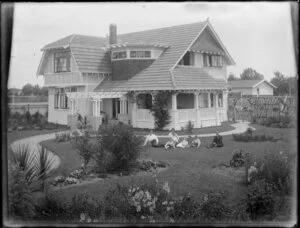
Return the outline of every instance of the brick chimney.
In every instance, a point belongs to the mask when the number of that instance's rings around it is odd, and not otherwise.
[[[109,43],[110,45],[118,43],[117,42],[117,25],[112,23],[111,25],[110,23],[109,30]]]

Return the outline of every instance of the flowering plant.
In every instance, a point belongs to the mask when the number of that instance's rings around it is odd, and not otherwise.
[[[77,179],[83,176],[83,169],[78,169],[80,170],[74,170],[74,171],[70,173],[70,177],[77,178]]]
[[[78,183],[78,179],[72,177],[68,177],[65,179],[65,183],[68,184],[77,184]]]

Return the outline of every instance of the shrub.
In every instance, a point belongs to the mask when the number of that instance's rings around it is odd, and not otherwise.
[[[193,131],[194,126],[191,121],[187,121],[189,122],[187,123],[185,128],[188,133],[192,133]]]
[[[253,134],[253,129],[250,127],[248,127],[246,131],[246,134],[251,135]]]
[[[72,197],[72,201],[70,209],[70,211],[74,217],[79,218],[81,215],[83,213],[87,215],[91,218],[95,219],[99,217],[101,212],[102,212],[102,207],[100,201],[91,196],[86,193],[80,193],[82,194],[77,194]]]
[[[237,149],[233,151],[233,155],[232,158],[229,163],[231,167],[240,167],[244,166],[245,160],[245,155],[243,154],[243,150],[239,149],[239,150]]]
[[[112,168],[113,162],[114,157],[112,153],[106,150],[102,147],[98,145],[97,144],[94,148],[93,159],[95,160],[95,164],[94,168],[97,173],[103,174],[107,172],[108,170]]]
[[[280,193],[285,195],[290,193],[292,189],[291,182],[291,162],[290,164],[291,159],[286,153],[282,152],[278,152],[271,151],[273,152],[268,152],[263,159],[258,161],[258,162],[262,168],[260,169],[259,174],[264,178],[275,186],[280,192]]]
[[[170,93],[168,92],[161,91],[156,94],[154,99],[154,103],[152,106],[151,110],[153,114],[155,121],[155,125],[157,129],[162,130],[166,125],[170,123],[170,117],[167,106],[169,102]]]
[[[9,162],[8,165],[8,173],[9,201],[8,199],[9,207],[9,215],[15,218],[29,219],[33,217],[35,213],[32,194],[32,190],[30,186],[30,184],[26,179],[26,175],[25,171],[21,171],[17,166],[17,165]]]
[[[246,199],[247,205],[247,211],[252,219],[256,219],[258,216],[269,215],[273,215],[274,211],[275,202],[275,198],[273,189],[273,185],[269,183],[264,179],[256,179],[255,181],[248,186],[247,201]]]
[[[13,161],[18,167],[20,171],[24,171],[25,179],[29,182],[30,182],[36,177],[35,170],[35,157],[31,150],[29,146],[29,144],[18,144],[17,146],[13,147],[11,147],[11,149],[13,157]]]
[[[128,192],[128,188],[124,186],[122,186],[118,184],[116,188],[110,189],[106,194],[102,203],[103,203],[104,207],[104,212],[105,218],[126,218],[129,220],[133,218],[134,214],[133,208],[131,207]]]
[[[35,206],[35,208],[36,214],[35,219],[44,220],[52,220],[60,221],[71,220],[72,215],[69,211],[68,205],[63,203],[52,195],[45,197],[45,199],[40,204]]]
[[[119,171],[127,171],[136,164],[136,159],[138,158],[141,148],[143,142],[143,138],[135,136],[133,129],[131,126],[124,124],[117,124],[115,125],[104,125],[99,129],[98,146],[102,147],[102,150],[112,153],[113,159],[110,165],[110,168]]]
[[[27,124],[30,124],[32,121],[32,117],[29,111],[28,110],[25,114],[25,119]]]
[[[225,196],[223,192],[210,192],[207,197],[204,201],[203,205],[201,207],[202,216],[210,220],[219,220],[219,221],[229,217],[231,212],[229,205],[226,203],[225,202]]]
[[[83,159],[84,163],[84,172],[86,169],[87,165],[93,156],[94,152],[94,147],[92,143],[90,141],[90,136],[88,131],[85,131],[83,135],[75,138],[75,144],[76,150],[81,158]]]
[[[38,112],[40,111],[38,111],[32,115],[32,123],[35,124],[40,124],[41,122],[42,117],[43,119],[43,115]]]

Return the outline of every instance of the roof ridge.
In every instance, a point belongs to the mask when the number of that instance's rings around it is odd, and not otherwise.
[[[172,28],[184,26],[198,24],[206,23],[206,21],[202,21],[200,22],[201,21],[197,22],[183,24],[170,26],[169,26],[157,28],[145,30],[135,31],[137,32],[131,32],[120,34],[118,34],[118,36],[127,35],[137,33],[151,31],[159,30],[161,29]]]

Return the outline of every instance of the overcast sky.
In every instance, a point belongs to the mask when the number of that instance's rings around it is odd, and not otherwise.
[[[13,41],[9,83],[8,87],[15,87],[20,88],[27,83],[44,85],[43,77],[36,78],[36,72],[42,53],[40,49],[47,44],[71,34],[77,34],[99,36],[105,37],[108,32],[109,23],[117,23],[117,33],[125,33],[176,25],[204,21],[208,16],[212,25],[236,63],[235,66],[228,67],[228,73],[232,72],[238,76],[247,67],[251,67],[263,75],[268,80],[274,76],[273,72],[277,70],[287,75],[295,75],[296,69],[293,50],[293,45],[289,2],[273,3],[258,2],[246,3],[211,3],[196,3],[19,3],[15,3],[14,20]]]

